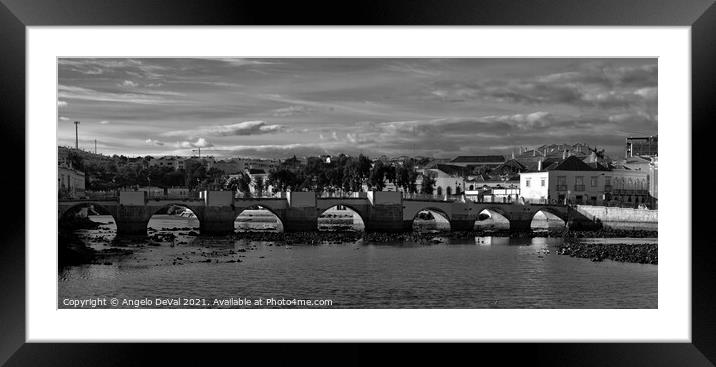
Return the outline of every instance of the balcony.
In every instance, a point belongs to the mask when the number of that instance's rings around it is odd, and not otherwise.
[[[557,185],[557,191],[567,191],[567,185]]]
[[[612,185],[605,185],[604,188],[604,192],[611,192],[612,190]]]
[[[574,190],[579,192],[580,191],[585,191],[585,185],[575,185],[574,188]]]

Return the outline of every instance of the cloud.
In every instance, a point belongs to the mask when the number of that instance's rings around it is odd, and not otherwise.
[[[218,57],[216,58],[203,58],[199,60],[209,60],[218,61],[226,64],[230,66],[238,67],[249,66],[264,65],[268,65],[279,64],[278,62],[253,59],[247,58]]]
[[[127,59],[90,58],[59,58],[58,63],[61,72],[71,71],[82,74],[91,76],[98,75],[120,75],[124,74],[144,79],[161,79],[163,76],[163,72],[169,71],[168,67],[161,66],[154,63],[149,63],[145,60]]]
[[[484,118],[487,121],[494,121],[503,122],[522,130],[529,130],[548,127],[555,122],[554,116],[547,112],[539,111],[535,113],[494,116],[488,116]]]
[[[139,86],[138,83],[134,82],[130,80],[124,80],[123,82],[119,84],[119,86],[124,87],[126,87],[135,88]]]
[[[68,105],[68,103],[66,101],[58,100],[57,105],[59,107],[67,107]]]
[[[550,104],[561,104],[607,108],[620,107],[628,107],[644,102],[652,102],[656,100],[657,80],[657,64],[617,67],[607,64],[594,63],[581,66],[578,70],[525,78],[510,78],[470,81],[449,81],[445,80],[434,82],[432,88],[429,92],[432,97],[451,102],[462,102],[470,100],[487,100],[502,103],[514,103],[531,105]]]
[[[174,147],[179,148],[200,148],[213,147],[213,145],[203,138],[198,138],[195,142],[189,141],[184,141],[178,142],[174,144]]]
[[[60,116],[59,119],[62,121],[67,121],[71,120],[69,118],[64,116]]]
[[[165,144],[164,142],[156,140],[150,139],[146,139],[145,142],[147,144],[155,145],[160,146],[164,146]]]
[[[652,101],[656,101],[658,97],[658,92],[657,88],[653,87],[650,87],[646,88],[642,88],[638,89],[633,93],[635,94],[639,96],[640,96],[646,100]]]
[[[164,136],[185,136],[189,137],[204,136],[242,136],[257,135],[275,133],[281,131],[282,127],[281,125],[273,124],[267,124],[263,121],[246,121],[237,123],[225,125],[206,126],[191,130],[181,130],[171,131],[161,134]]]
[[[272,111],[272,116],[277,117],[286,117],[306,114],[310,112],[314,111],[314,109],[306,106],[300,105],[293,105],[288,107],[276,109]]]
[[[105,125],[110,123],[111,122],[107,120],[106,120],[99,121],[99,124],[101,124]]]
[[[183,94],[171,92],[136,92],[132,93],[116,92],[104,92],[88,88],[63,85],[59,85],[58,90],[58,96],[62,98],[89,101],[94,101],[135,104],[154,105],[170,105],[183,103],[185,102],[177,98]]]

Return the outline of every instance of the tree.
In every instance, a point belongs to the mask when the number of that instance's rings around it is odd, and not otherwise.
[[[263,194],[264,186],[264,180],[263,176],[258,175],[255,179],[254,186],[254,188],[258,196],[260,196]]]
[[[273,186],[275,190],[282,191],[288,191],[289,189],[293,189],[298,186],[296,174],[290,170],[286,168],[280,168],[277,170],[269,172],[268,183]]]
[[[74,150],[69,150],[67,154],[67,159],[73,168],[82,171],[85,169],[84,164],[84,160],[80,153]]]
[[[387,165],[385,166],[384,167],[384,175],[385,179],[389,182],[394,183],[396,182],[397,175],[397,171],[395,166],[391,165]]]
[[[186,179],[185,181],[188,187],[191,189],[197,188],[207,177],[207,172],[206,167],[201,164],[201,162],[194,160],[187,160],[185,164]]]
[[[237,186],[238,190],[243,193],[245,197],[250,197],[250,189],[251,181],[250,177],[246,174],[241,174],[238,179]]]
[[[386,169],[382,161],[376,161],[372,168],[370,172],[369,183],[371,187],[375,187],[378,191],[382,191],[385,186],[385,173]]]
[[[432,174],[426,171],[426,173],[422,176],[423,178],[421,188],[421,193],[432,195],[434,191],[434,187],[436,183],[436,182]]]
[[[358,171],[361,178],[368,178],[371,170],[371,167],[372,163],[368,157],[367,157],[362,154],[360,154],[358,158]]]

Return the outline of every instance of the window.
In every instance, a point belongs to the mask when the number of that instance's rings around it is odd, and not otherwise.
[[[526,182],[526,187],[530,187],[530,179],[528,179],[524,182]]]
[[[543,179],[541,179],[541,187],[544,187],[546,183],[546,181],[543,177]]]
[[[611,186],[611,176],[605,176],[605,186]]]
[[[591,187],[597,187],[598,179],[598,177],[596,176],[591,176],[590,180],[591,182]]]
[[[557,176],[557,191],[567,191],[567,185],[566,176]]]
[[[575,179],[575,185],[574,187],[575,191],[583,191],[585,190],[584,181],[584,177],[582,176],[576,176]]]

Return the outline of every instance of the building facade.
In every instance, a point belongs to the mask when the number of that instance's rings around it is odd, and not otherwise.
[[[593,168],[575,157],[571,157],[561,163],[545,170],[530,172],[524,172],[520,174],[520,194],[526,203],[565,203],[595,205],[604,205],[636,207],[640,204],[646,204],[648,200],[648,172],[622,169],[609,170]]]
[[[626,158],[638,156],[658,156],[658,136],[649,136],[647,137],[630,137],[626,138],[625,157]]]
[[[431,169],[426,169],[424,174],[431,174],[435,181],[435,186],[433,191],[434,195],[443,196],[461,195],[465,190],[465,181],[463,176],[455,172],[446,172],[445,170],[438,168],[433,168]]]
[[[60,164],[58,167],[58,194],[73,197],[78,197],[83,195],[85,191],[85,173],[75,169],[70,165],[64,164]]]
[[[162,156],[164,157],[153,158],[148,162],[149,167],[170,167],[176,170],[185,169],[185,162],[186,158],[182,157],[174,156]]]

